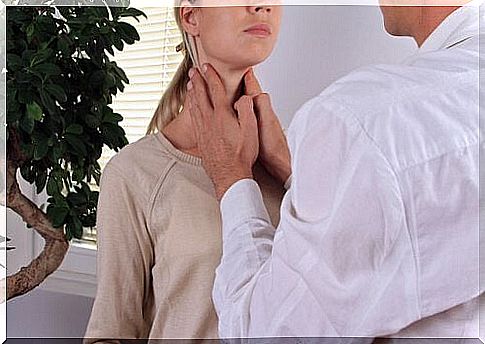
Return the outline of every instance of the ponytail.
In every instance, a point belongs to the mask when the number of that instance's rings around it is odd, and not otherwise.
[[[186,87],[189,80],[188,73],[193,64],[189,54],[185,54],[184,59],[178,68],[172,80],[163,95],[156,110],[154,115],[151,120],[147,130],[147,135],[154,133],[159,131],[174,119],[180,112],[184,103],[187,91]]]
[[[188,72],[194,66],[193,59],[193,50],[189,41],[189,38],[183,29],[180,16],[179,7],[175,7],[175,16],[176,22],[183,37],[183,42],[177,47],[177,51],[182,51],[184,55],[184,58],[177,70],[172,80],[163,95],[147,129],[146,135],[149,135],[161,130],[179,114],[183,106],[187,92],[186,86],[189,81]],[[176,6],[180,6],[182,1],[183,0],[176,0]],[[197,0],[188,0],[192,5]]]

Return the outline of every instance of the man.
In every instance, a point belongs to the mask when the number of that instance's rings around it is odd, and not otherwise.
[[[288,139],[291,155],[291,168],[286,142],[267,95],[262,94],[251,71],[245,78],[248,96],[241,97],[233,110],[224,94],[224,86],[210,65],[191,72],[189,86],[190,106],[205,169],[212,180],[221,205],[223,225],[223,255],[215,280],[213,298],[219,316],[221,337],[306,336],[447,336],[452,337],[477,336],[477,298],[482,291],[478,284],[478,171],[479,137],[478,133],[479,7],[471,3],[466,6],[441,7],[431,6],[414,7],[382,6],[386,29],[390,34],[412,36],[420,48],[415,56],[402,65],[380,65],[360,69],[339,80],[302,107],[293,119]],[[252,166],[257,157],[283,183],[292,174],[291,185],[283,201],[280,224],[276,230],[271,226],[258,186],[252,178]]]

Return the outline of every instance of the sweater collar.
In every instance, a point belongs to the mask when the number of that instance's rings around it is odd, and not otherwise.
[[[161,131],[155,134],[158,140],[162,145],[165,149],[167,151],[178,160],[187,163],[197,166],[202,166],[202,159],[198,157],[184,152],[176,148]]]

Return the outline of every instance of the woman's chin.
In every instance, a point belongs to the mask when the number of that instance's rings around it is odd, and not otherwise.
[[[269,56],[268,54],[259,54],[259,56],[255,55],[242,58],[241,56],[235,57],[232,59],[231,64],[235,67],[237,66],[238,69],[244,69],[252,67],[258,65],[266,60]]]

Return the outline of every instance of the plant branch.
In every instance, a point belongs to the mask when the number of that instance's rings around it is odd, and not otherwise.
[[[17,181],[16,174],[18,168],[14,161],[7,160],[7,207],[19,214],[26,223],[37,231],[42,236],[45,241],[45,245],[43,251],[26,267],[21,268],[18,272],[11,276],[7,277],[6,285],[7,289],[7,300],[26,293],[33,289],[41,283],[60,266],[69,248],[69,244],[62,232],[54,228],[44,212],[37,207],[33,202],[22,194]]]

